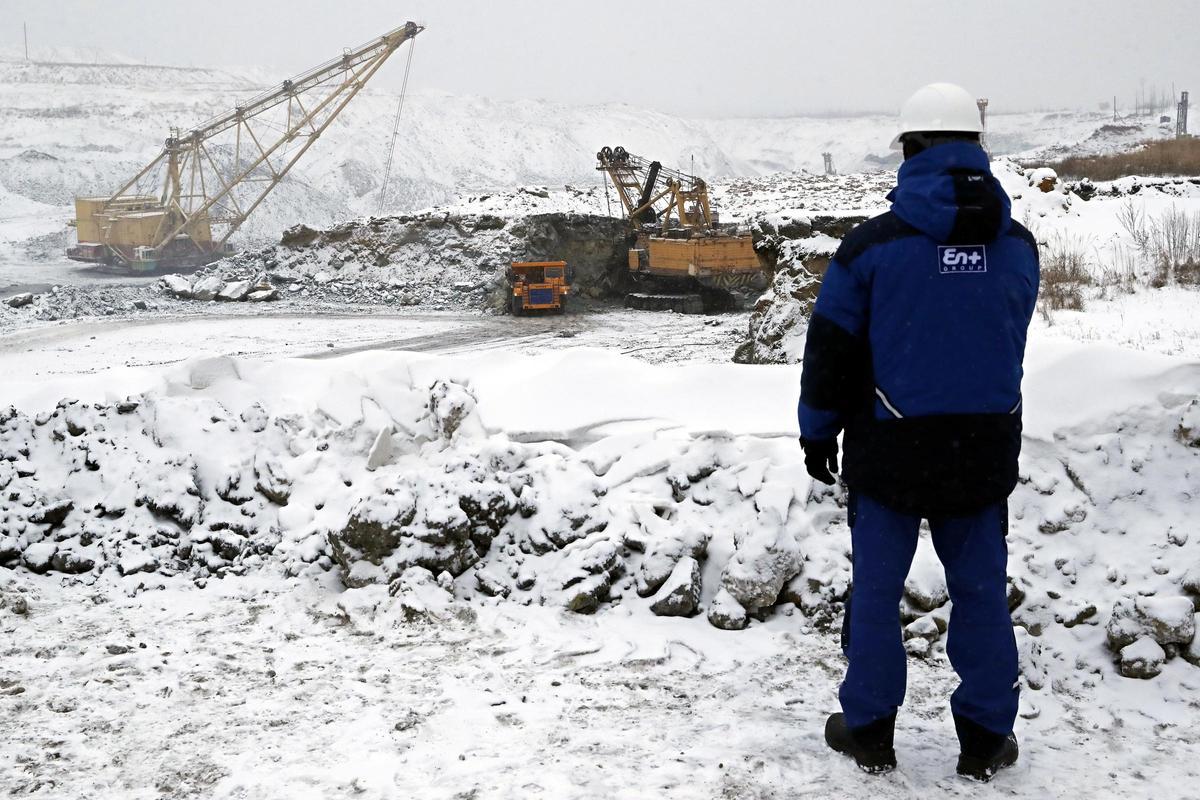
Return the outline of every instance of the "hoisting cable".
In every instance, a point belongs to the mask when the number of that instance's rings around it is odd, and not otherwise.
[[[384,176],[380,191],[378,213],[382,215],[385,205],[389,181],[393,163],[396,144],[398,139],[401,117],[405,104],[408,83],[415,51],[416,39],[412,38],[409,43],[409,50],[394,122],[393,129]]]

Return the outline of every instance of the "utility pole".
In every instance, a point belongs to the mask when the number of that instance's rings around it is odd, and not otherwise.
[[[1182,137],[1187,136],[1187,120],[1189,104],[1189,93],[1186,91],[1182,91],[1177,107],[1176,130],[1177,137]]]
[[[989,152],[987,140],[987,119],[986,110],[990,102],[986,97],[977,99],[977,106],[979,110],[981,127],[983,131],[980,136],[980,142],[984,149]]]
[[[25,53],[25,57],[26,63],[30,61],[29,55],[28,40],[27,23],[23,22],[24,46]]]

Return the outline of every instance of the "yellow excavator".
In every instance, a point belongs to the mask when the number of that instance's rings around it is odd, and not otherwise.
[[[703,179],[664,167],[661,163],[632,154],[621,147],[605,147],[597,153],[598,166],[616,191],[630,227],[631,245],[628,255],[628,273],[638,290],[627,295],[626,307],[696,313],[726,310],[737,305],[736,293],[764,290],[768,280],[749,233],[739,232],[736,225],[721,224],[711,206],[707,184]]]

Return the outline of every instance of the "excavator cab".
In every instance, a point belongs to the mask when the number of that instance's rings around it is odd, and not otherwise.
[[[569,270],[565,261],[548,262],[513,262],[508,272],[508,281],[510,289],[510,310],[515,317],[534,311],[547,311],[560,314],[565,313],[567,296],[570,290],[569,281]]]

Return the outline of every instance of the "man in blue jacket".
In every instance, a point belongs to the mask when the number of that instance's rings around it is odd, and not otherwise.
[[[853,556],[853,598],[847,605],[848,669],[839,693],[842,712],[829,717],[825,735],[830,748],[853,756],[861,768],[874,772],[894,768],[893,730],[906,687],[906,667],[898,607],[917,544],[920,520],[929,520],[933,544],[944,567],[952,603],[947,652],[961,682],[950,701],[960,745],[958,772],[984,781],[1018,759],[1013,727],[1018,707],[1018,659],[1007,600],[1007,498],[1017,483],[1021,432],[1023,355],[1039,284],[1038,246],[1029,232],[1011,218],[1011,202],[992,174],[980,142],[981,122],[973,97],[956,85],[932,84],[916,92],[902,109],[901,132],[892,146],[905,152],[890,211],[857,227],[845,238],[825,274],[808,332],[804,356],[799,418],[806,465],[813,478],[831,484],[838,469],[838,434],[844,433],[843,478],[848,487]]]

